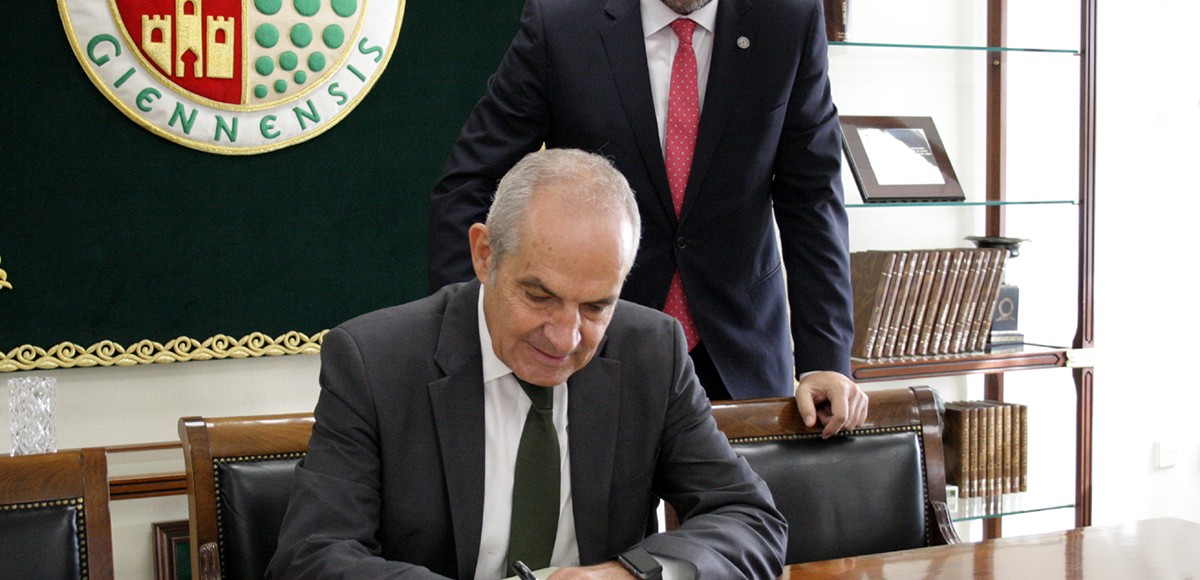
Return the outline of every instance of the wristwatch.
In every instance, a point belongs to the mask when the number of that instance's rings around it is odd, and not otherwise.
[[[618,555],[618,560],[621,565],[635,577],[644,580],[661,580],[662,576],[662,567],[660,563],[643,548],[636,546]]]

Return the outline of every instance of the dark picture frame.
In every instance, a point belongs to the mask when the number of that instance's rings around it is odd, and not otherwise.
[[[865,203],[933,201],[965,201],[965,196],[932,118],[913,116],[842,116],[840,120],[846,159]]]
[[[191,580],[190,539],[189,522],[185,520],[153,523],[156,563],[156,580]]]

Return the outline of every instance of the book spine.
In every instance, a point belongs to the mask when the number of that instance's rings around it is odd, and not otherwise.
[[[982,276],[980,293],[974,308],[971,327],[966,341],[965,350],[970,351],[979,351],[983,349],[984,341],[980,340],[985,326],[990,327],[990,320],[991,304],[994,299],[998,268],[1004,254],[1004,250],[987,250],[990,256],[986,273]]]
[[[882,322],[883,304],[894,278],[895,254],[889,252],[884,255],[882,270],[876,290],[876,294],[872,302],[870,322],[866,343],[863,348],[864,353],[869,352],[877,339]]]
[[[951,250],[951,259],[948,265],[946,278],[928,348],[925,354],[934,355],[939,354],[943,336],[945,332],[947,319],[963,260],[966,255],[964,250]]]
[[[827,36],[828,41],[845,41],[848,18],[848,0],[824,0],[824,6]]]
[[[892,356],[902,356],[907,354],[908,343],[920,293],[928,263],[930,252],[922,250],[917,252],[917,260],[914,267],[912,278],[904,311],[897,334],[896,344]]]
[[[983,418],[979,408],[972,405],[969,411],[971,418],[970,448],[969,457],[970,485],[970,497],[977,497],[981,495],[981,483],[982,479],[981,470],[982,463],[980,454],[982,450],[981,444],[981,434],[983,430],[982,420]]]
[[[930,344],[940,307],[945,285],[949,272],[950,263],[953,257],[953,250],[942,250],[940,254],[940,259],[937,265],[934,281],[930,293],[930,302],[926,308],[926,317],[922,324],[919,343],[916,352],[919,356],[930,354]]]
[[[907,262],[908,252],[895,252],[895,260],[892,277],[887,290],[881,315],[878,333],[870,350],[867,358],[879,358],[883,352],[883,344],[886,338],[886,334],[895,306],[901,276]]]
[[[1027,411],[1027,405],[1020,404],[1016,407],[1019,417],[1017,422],[1020,433],[1019,434],[1018,454],[1019,458],[1018,463],[1019,467],[1018,474],[1018,491],[1022,492],[1027,491],[1028,456],[1027,449],[1028,434]]]
[[[890,252],[870,251],[868,252],[856,252],[851,255],[851,269],[855,324],[855,334],[851,350],[851,356],[864,358],[868,357],[878,334],[884,303],[892,277],[892,270],[895,260],[895,254]]]
[[[990,261],[991,255],[989,250],[976,250],[972,271],[964,290],[964,294],[956,323],[956,332],[949,350],[953,353],[961,353],[967,351],[967,339],[974,321],[975,310]]]
[[[996,270],[991,282],[991,293],[988,298],[988,302],[984,306],[983,316],[980,320],[979,336],[976,342],[976,351],[981,351],[988,346],[988,337],[991,333],[991,324],[992,312],[996,312],[996,302],[1000,297],[1000,288],[1004,281],[1004,264],[1008,264],[1008,250],[1000,250],[997,256]]]
[[[1000,407],[1001,415],[1001,436],[999,440],[1003,447],[1001,452],[1002,470],[1001,493],[1011,493],[1015,491],[1015,479],[1013,467],[1013,457],[1015,450],[1013,435],[1014,431],[1012,427],[1013,420],[1012,405],[1002,403]]]
[[[985,448],[986,466],[986,481],[983,494],[987,496],[996,496],[997,469],[996,434],[996,419],[995,406],[987,405],[981,409],[985,416],[985,422],[983,435]]]
[[[944,433],[943,442],[945,454],[947,482],[958,486],[960,495],[965,497],[968,479],[967,464],[967,448],[968,424],[967,413],[953,402],[948,402],[945,406],[943,421],[943,429]]]
[[[946,291],[949,298],[944,314],[943,331],[936,350],[936,354],[948,354],[953,341],[956,322],[963,295],[975,255],[972,250],[962,250],[963,257],[953,286]]]
[[[883,357],[892,357],[895,353],[896,344],[906,311],[908,307],[908,300],[914,276],[921,252],[908,252],[903,274],[900,280],[896,302],[881,355]]]
[[[911,356],[918,354],[918,349],[921,333],[925,318],[925,313],[928,307],[941,253],[935,249],[928,252],[926,265],[918,295],[917,303],[911,321],[906,348],[901,354]]]

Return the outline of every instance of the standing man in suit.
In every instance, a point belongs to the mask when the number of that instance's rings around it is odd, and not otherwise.
[[[327,333],[322,347],[321,392],[308,454],[296,471],[290,502],[268,576],[287,579],[324,578],[447,577],[493,579],[512,575],[511,561],[520,559],[534,568],[557,567],[562,578],[631,578],[629,566],[649,574],[660,564],[677,577],[776,578],[781,571],[787,528],[763,482],[719,433],[692,366],[680,326],[663,313],[617,299],[637,251],[640,226],[636,203],[626,180],[606,159],[580,151],[550,150],[528,155],[501,181],[486,222],[470,227],[469,242],[476,281],[447,286],[428,298],[358,317]],[[646,535],[659,497],[673,504],[683,523],[671,532]],[[526,437],[537,428],[552,444],[528,444],[551,454],[528,471]]]
[[[840,181],[840,132],[827,76],[827,48],[820,0],[527,0],[518,32],[482,98],[469,117],[432,193],[429,232],[430,289],[471,277],[464,232],[486,212],[494,182],[521,156],[542,146],[579,148],[608,156],[627,177],[637,195],[644,228],[641,250],[623,292],[622,298],[676,315],[684,327],[700,379],[712,399],[789,396],[798,373],[797,399],[807,420],[814,419],[813,403],[832,403],[837,417],[865,418],[867,398],[847,377],[853,330],[847,225]]]

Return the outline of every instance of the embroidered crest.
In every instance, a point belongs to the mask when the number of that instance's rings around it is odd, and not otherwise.
[[[404,0],[58,0],[60,14],[75,54],[92,82],[124,114],[155,134],[185,146],[214,153],[243,154],[269,152],[313,138],[335,125],[361,101],[386,67],[396,43],[404,11]]]

